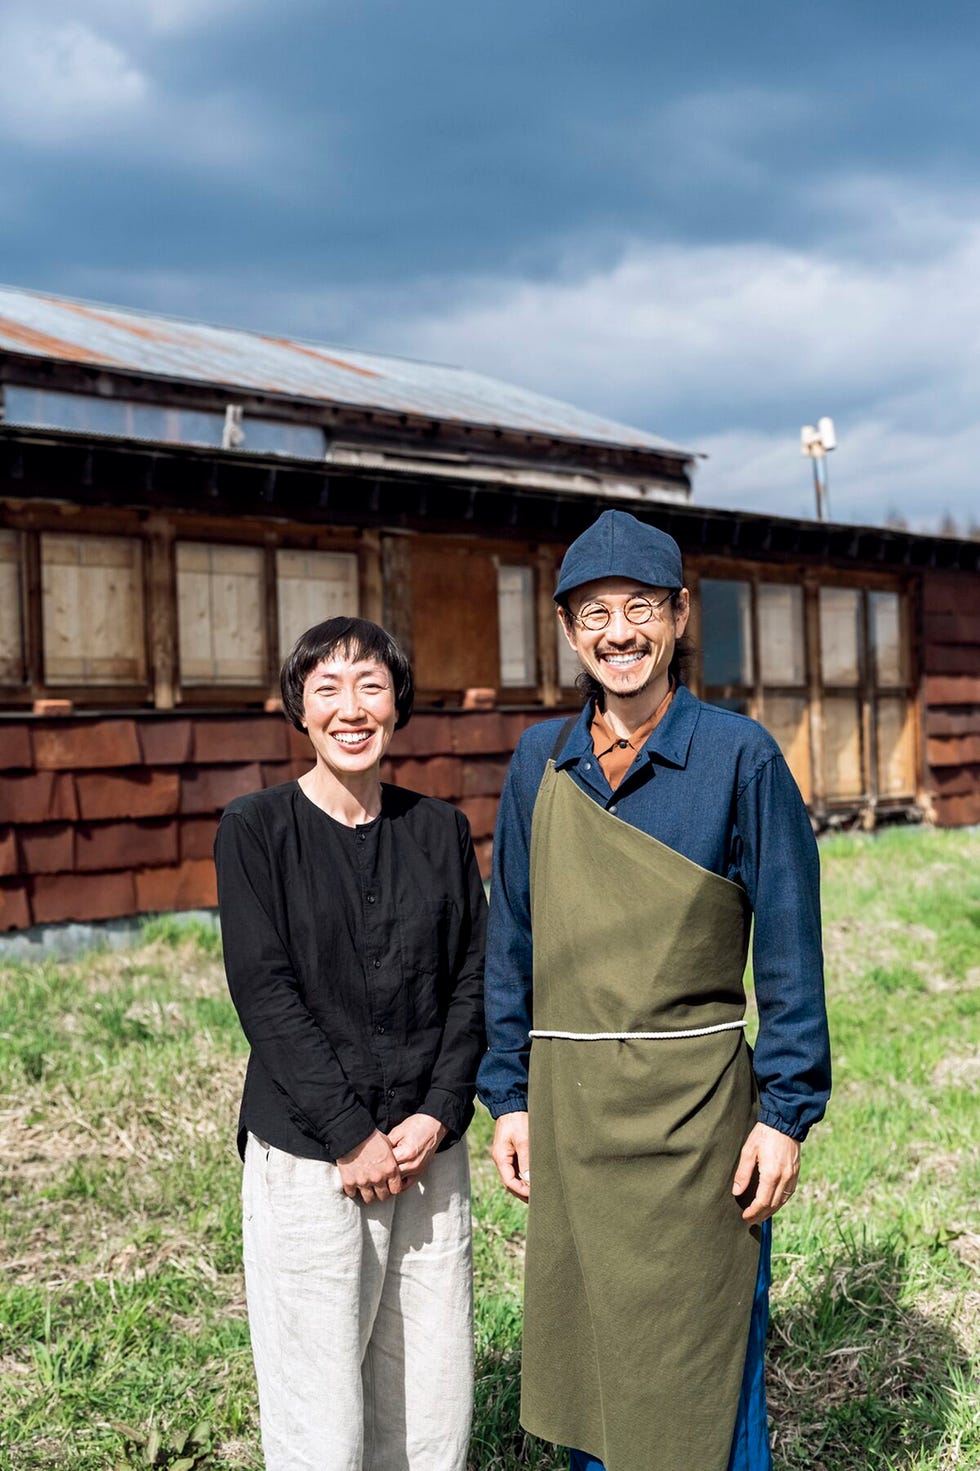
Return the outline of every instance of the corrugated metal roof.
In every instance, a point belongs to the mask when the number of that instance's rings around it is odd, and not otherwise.
[[[188,382],[273,393],[293,399],[418,415],[434,419],[542,434],[553,437],[655,451],[687,459],[695,454],[659,437],[469,370],[360,352],[77,301],[17,288],[0,287],[0,349]]]

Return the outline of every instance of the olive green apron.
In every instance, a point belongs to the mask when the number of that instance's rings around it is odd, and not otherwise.
[[[606,811],[549,761],[534,806],[530,860],[534,999],[529,1094],[532,1185],[528,1224],[521,1420],[529,1432],[597,1455],[609,1471],[726,1471],[738,1405],[759,1257],[759,1231],[746,1226],[730,1189],[741,1147],[757,1116],[757,1095],[745,1036],[743,977],[751,915],[744,892]]]

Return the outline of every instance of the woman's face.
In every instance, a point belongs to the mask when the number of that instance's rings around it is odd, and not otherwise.
[[[397,717],[391,673],[386,666],[373,660],[351,660],[339,655],[320,662],[306,679],[303,691],[304,723],[320,762],[339,777],[362,775],[377,769],[391,739]]]

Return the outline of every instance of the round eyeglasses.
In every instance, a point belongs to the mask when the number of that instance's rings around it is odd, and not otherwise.
[[[645,598],[638,597],[629,599],[623,606],[623,614],[627,621],[633,625],[642,626],[651,620],[662,606],[670,600],[672,593],[668,592],[664,597],[655,602]],[[600,631],[608,626],[614,611],[601,602],[587,603],[578,614],[571,613],[570,616],[575,623],[591,631]]]

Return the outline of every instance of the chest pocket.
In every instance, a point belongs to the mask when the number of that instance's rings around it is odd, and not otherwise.
[[[418,901],[411,910],[400,917],[398,923],[398,939],[406,975],[436,977],[448,967],[449,931],[452,907],[447,899],[435,901]]]

